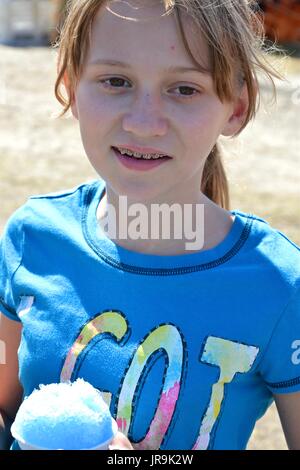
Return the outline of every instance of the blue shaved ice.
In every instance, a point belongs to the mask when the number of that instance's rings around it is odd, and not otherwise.
[[[18,441],[24,441],[37,447],[49,449],[89,449],[113,438],[115,431],[114,427],[115,423],[111,416],[109,409],[98,390],[81,378],[72,383],[66,383],[42,385],[22,402],[12,428],[12,434]]]

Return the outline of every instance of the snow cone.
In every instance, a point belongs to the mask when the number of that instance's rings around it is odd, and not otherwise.
[[[21,450],[68,450],[72,449],[81,450],[106,450],[117,432],[117,425],[111,416],[109,409],[98,390],[81,378],[72,383],[66,383],[42,385],[23,401],[19,409],[11,429],[12,436],[18,441]]]

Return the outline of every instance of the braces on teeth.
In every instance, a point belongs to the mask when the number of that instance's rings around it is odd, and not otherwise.
[[[123,155],[125,154],[132,157],[139,159],[157,159],[163,157],[164,157],[164,155],[158,154],[143,154],[136,152],[134,152],[130,151],[130,150],[117,148],[119,152]]]

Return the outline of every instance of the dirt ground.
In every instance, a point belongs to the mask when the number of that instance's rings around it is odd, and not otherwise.
[[[0,216],[0,232],[11,213],[31,195],[35,193],[42,193],[66,188],[96,177],[94,171],[85,159],[76,122],[71,118],[55,119],[54,114],[60,110],[53,97],[53,87],[55,72],[55,53],[47,48],[29,48],[25,49],[0,46]],[[259,113],[255,122],[248,127],[236,141],[222,141],[226,153],[226,163],[232,194],[232,206],[237,209],[254,213],[266,219],[274,226],[283,231],[300,245],[299,221],[300,141],[300,59],[291,59],[286,62],[287,81],[278,85],[278,104],[272,108],[262,109]],[[264,417],[258,422],[248,447],[250,449],[287,449],[274,405]],[[264,83],[263,90],[267,101],[270,87]]]

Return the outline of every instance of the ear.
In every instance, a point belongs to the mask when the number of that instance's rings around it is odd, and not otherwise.
[[[232,136],[236,134],[240,130],[244,123],[246,118],[249,106],[249,96],[247,86],[245,82],[238,96],[234,101],[233,106],[233,111],[230,116],[223,130],[222,135],[227,136]]]
[[[67,74],[67,72],[65,72],[63,77],[63,81],[66,91],[71,102],[71,106],[70,107],[72,114],[75,119],[78,119],[78,112],[77,108],[76,99],[74,94],[73,92],[71,97],[71,90],[69,78]]]

